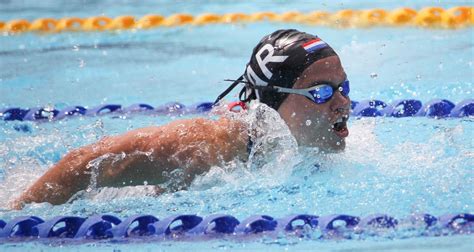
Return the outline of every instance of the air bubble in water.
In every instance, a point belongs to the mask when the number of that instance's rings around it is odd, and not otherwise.
[[[378,74],[376,73],[371,73],[370,76],[372,79],[376,79],[378,76]]]
[[[340,146],[338,145],[342,144],[338,141],[337,143],[336,141],[336,145]]]
[[[416,78],[417,80],[421,80],[422,79],[421,75],[417,75]]]
[[[72,50],[75,51],[79,51],[80,49],[78,45],[74,45]]]
[[[310,121],[312,120],[306,120],[306,126],[310,126],[312,122]]]

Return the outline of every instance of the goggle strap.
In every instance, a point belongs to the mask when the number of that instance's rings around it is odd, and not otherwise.
[[[229,93],[240,83],[242,83],[243,78],[244,78],[242,74],[238,79],[233,82],[230,86],[217,97],[214,103],[215,106],[220,100],[221,100]],[[228,80],[227,80],[225,81],[230,81]]]
[[[287,88],[275,86],[274,85],[274,89],[278,90],[276,91],[282,93],[295,94],[302,95],[312,100],[314,100],[314,99],[310,93],[309,94],[309,89],[299,89]]]

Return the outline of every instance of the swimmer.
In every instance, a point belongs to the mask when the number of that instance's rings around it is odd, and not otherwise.
[[[159,185],[167,181],[164,172],[168,173],[179,168],[183,170],[182,179],[185,185],[190,185],[195,177],[208,171],[210,167],[222,165],[233,160],[247,161],[254,141],[249,136],[252,129],[245,123],[232,117],[223,116],[216,120],[200,118],[178,120],[162,126],[155,126],[133,130],[117,136],[106,137],[96,143],[71,151],[52,167],[48,170],[12,203],[13,208],[20,209],[26,204],[34,202],[48,202],[55,205],[65,203],[76,193],[90,187],[92,173],[96,175],[94,179],[98,187],[117,187],[141,185],[146,181],[148,185]],[[349,133],[346,123],[350,113],[349,83],[338,56],[332,48],[317,36],[291,29],[289,30],[278,30],[262,38],[254,49],[243,75],[233,81],[232,85],[217,98],[216,104],[237,85],[244,85],[239,96],[243,108],[249,104],[261,104],[270,108],[284,121],[299,146],[316,147],[325,152],[337,152],[345,149],[345,139]],[[161,193],[171,189],[157,186],[156,192]]]

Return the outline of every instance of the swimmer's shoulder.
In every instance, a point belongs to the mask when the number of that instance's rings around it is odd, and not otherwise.
[[[236,119],[224,117],[217,118],[219,119],[203,118],[193,118],[176,120],[164,125],[147,127],[133,130],[128,132],[125,137],[142,138],[150,140],[163,135],[175,135],[172,133],[181,132],[185,132],[189,135],[195,135],[200,138],[207,136],[220,139],[222,141],[228,141],[235,142],[240,140],[246,142],[248,138],[248,127],[246,123]]]

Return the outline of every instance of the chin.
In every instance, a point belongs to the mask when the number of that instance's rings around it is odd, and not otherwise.
[[[346,139],[341,139],[341,140],[334,142],[333,142],[330,144],[330,148],[333,152],[337,152],[344,151],[346,145],[345,140]]]
[[[313,148],[318,148],[320,152],[329,153],[334,153],[344,151],[346,144],[345,140],[346,139],[341,138],[337,139],[330,139],[329,141],[325,141],[320,139],[317,139],[313,141],[308,142],[304,141],[297,141],[300,146],[312,147]]]

